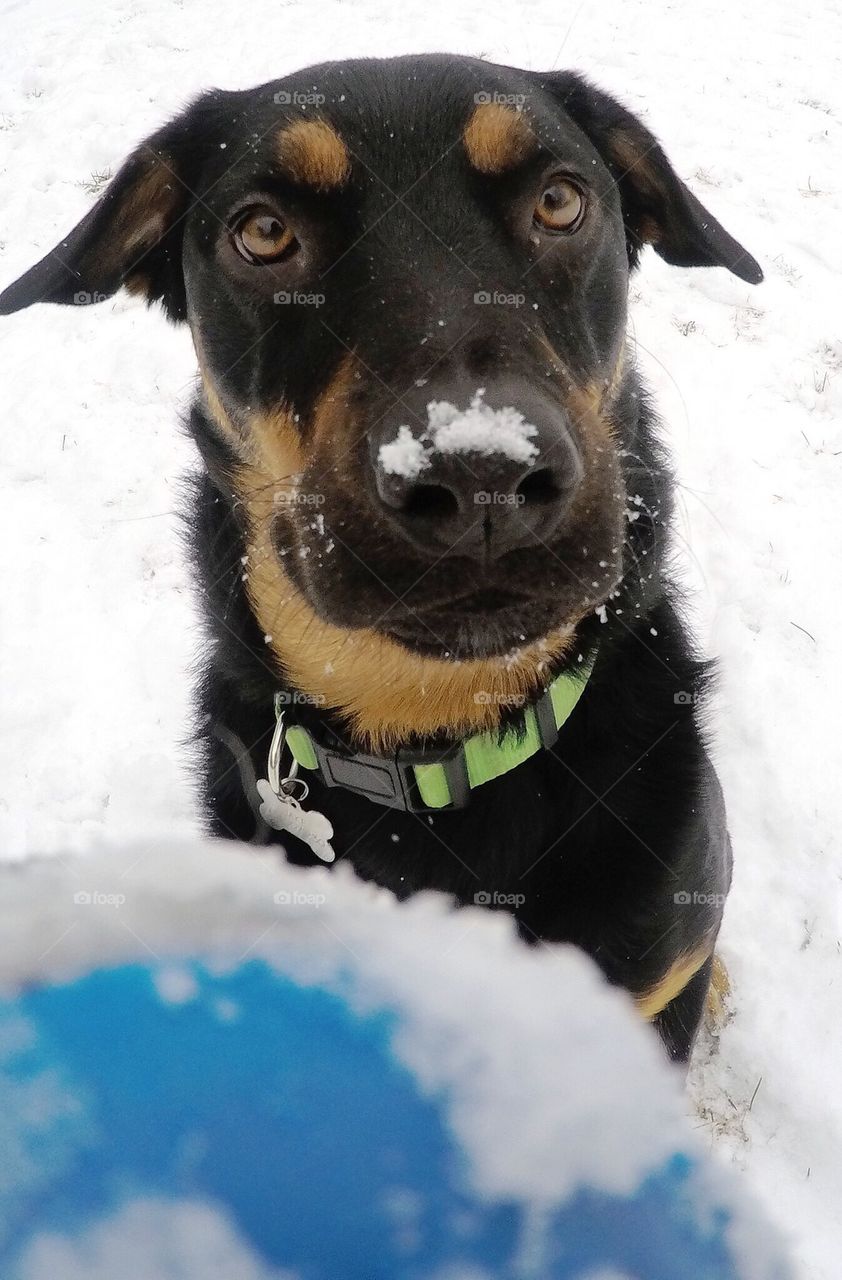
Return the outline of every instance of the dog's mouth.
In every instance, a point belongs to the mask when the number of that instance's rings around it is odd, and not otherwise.
[[[394,642],[409,653],[450,662],[502,658],[573,629],[585,614],[607,600],[622,574],[618,542],[603,548],[593,535],[586,559],[570,573],[564,568],[575,556],[570,550],[564,561],[546,552],[537,564],[529,553],[523,553],[508,567],[487,575],[467,561],[443,562],[426,569],[409,561],[399,548],[372,569],[359,550],[351,550],[329,523],[307,522],[301,542],[279,546],[281,532],[289,539],[289,526],[284,523],[276,529],[275,552],[285,573],[316,614],[331,626],[350,632],[364,630]],[[329,558],[321,553],[326,544],[332,546]]]
[[[454,660],[499,657],[537,641],[560,626],[557,603],[499,589],[469,593],[445,604],[440,603],[424,609],[402,611],[401,615],[385,617],[376,628],[406,648],[425,656]]]

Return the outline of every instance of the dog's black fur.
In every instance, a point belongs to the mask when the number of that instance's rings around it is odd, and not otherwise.
[[[545,390],[562,366],[577,385],[602,380],[622,349],[627,275],[648,240],[666,260],[681,265],[723,265],[754,283],[761,270],[681,185],[651,134],[616,102],[571,73],[531,74],[463,58],[431,57],[327,65],[246,93],[210,93],[136,151],[95,209],[57,249],[1,295],[0,310],[110,294],[124,282],[162,302],[172,320],[190,319],[201,358],[246,447],[250,412],[293,407],[304,447],[314,449],[320,401],[350,349],[367,375],[343,404],[349,421],[394,424],[418,375],[460,359],[463,387],[504,366],[570,408],[564,390]],[[503,653],[524,633],[531,640],[564,623],[576,623],[575,642],[549,662],[548,679],[599,644],[593,675],[556,745],[480,789],[465,809],[418,815],[379,807],[364,797],[312,783],[310,804],[331,818],[338,857],[402,898],[425,887],[449,892],[462,904],[508,896],[525,940],[574,942],[592,955],[609,979],[641,997],[657,988],[680,958],[700,953],[700,967],[655,1017],[670,1056],[686,1062],[702,1014],[731,867],[722,795],[699,729],[699,702],[709,672],[692,650],[665,568],[673,484],[650,406],[632,363],[626,363],[611,394],[610,423],[621,494],[604,478],[586,523],[563,542],[512,551],[489,592],[517,579],[526,591],[495,611],[459,601],[478,582],[476,564],[409,551],[372,496],[370,441],[333,437],[317,446],[352,455],[338,480],[324,480],[324,524],[340,544],[334,561],[304,553],[288,573],[318,615],[343,628],[378,626],[409,654],[447,651],[450,663]],[[278,688],[296,689],[283,660],[283,611],[277,619],[278,646],[268,646],[248,585],[248,497],[235,481],[244,455],[205,394],[193,407],[189,425],[206,465],[193,490],[190,521],[194,561],[212,642],[199,696],[204,788],[212,829],[238,839],[265,838],[237,744],[244,744],[256,775],[263,776]],[[266,174],[267,136],[284,122],[315,116],[328,121],[349,149],[353,175],[338,195]],[[574,154],[593,188],[591,227],[577,246],[517,236],[519,211],[550,162]],[[495,94],[523,105],[542,150],[515,173],[468,174],[458,143],[475,103]],[[268,192],[303,237],[307,252],[258,280],[231,247],[231,208],[255,191]],[[436,333],[433,316],[458,317],[479,280],[490,287],[521,287],[540,310],[541,331],[562,365],[538,352],[535,306],[516,318],[488,312],[460,345]],[[320,287],[327,302],[321,314],[272,314],[267,288]],[[297,719],[347,742],[353,734],[342,708],[305,700],[296,706]],[[294,533],[283,523],[273,553],[317,549],[302,522]],[[468,272],[467,284],[444,279],[441,257],[452,252]],[[305,845],[278,835],[296,863],[315,862]],[[576,572],[566,568],[585,540]],[[172,176],[161,186],[159,160]],[[368,577],[356,561],[377,567]]]

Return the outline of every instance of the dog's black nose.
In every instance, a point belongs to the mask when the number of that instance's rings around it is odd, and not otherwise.
[[[583,472],[581,457],[564,410],[525,382],[511,379],[467,392],[447,384],[422,387],[423,395],[403,400],[371,434],[370,445],[377,497],[389,525],[429,556],[464,556],[484,562],[515,550],[550,542],[564,519]]]

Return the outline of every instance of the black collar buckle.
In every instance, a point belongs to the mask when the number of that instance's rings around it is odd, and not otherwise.
[[[463,750],[459,744],[437,750],[400,748],[389,756],[359,752],[351,753],[325,745],[311,732],[311,737],[318,762],[320,780],[326,787],[341,787],[385,807],[416,813],[439,813],[466,806],[470,797],[470,787]],[[452,802],[445,809],[428,807],[421,800],[415,780],[413,765],[441,764],[446,773]]]

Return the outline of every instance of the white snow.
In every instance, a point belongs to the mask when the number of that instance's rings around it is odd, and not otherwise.
[[[167,1003],[177,1005],[192,1002],[199,991],[194,975],[187,969],[173,966],[159,970],[156,976],[156,989],[160,998]]]
[[[537,426],[525,421],[522,413],[513,406],[507,406],[494,410],[484,402],[485,389],[479,388],[465,411],[446,401],[433,401],[428,406],[429,432],[434,450],[445,454],[474,452],[484,456],[500,455],[515,461],[526,462],[532,461],[538,452],[537,446],[531,443],[531,437],[537,434]]]
[[[401,476],[408,479],[415,479],[430,465],[429,456],[430,451],[423,438],[415,438],[410,427],[404,424],[399,427],[395,440],[382,444],[378,454],[378,459],[387,473]]]
[[[297,1272],[266,1266],[243,1240],[233,1222],[220,1206],[200,1199],[170,1200],[145,1197],[133,1199],[99,1220],[85,1232],[69,1238],[56,1232],[38,1236],[28,1245],[16,1274],[16,1280],[43,1280],[47,1277],[59,1277],[63,1280],[150,1280],[155,1276],[173,1280],[301,1280]]]
[[[703,647],[721,658],[721,692],[710,713],[715,755],[726,793],[737,864],[720,947],[733,983],[732,1018],[715,1042],[704,1041],[691,1080],[700,1134],[741,1176],[792,1236],[801,1280],[836,1280],[841,1249],[842,1113],[839,752],[842,560],[839,550],[842,397],[840,149],[842,14],[829,0],[726,5],[723,0],[608,0],[598,5],[531,0],[515,22],[509,0],[466,0],[462,5],[327,0],[259,6],[260,39],[233,6],[141,0],[29,0],[26,6],[0,0],[5,39],[0,47],[0,281],[9,282],[67,233],[93,200],[82,184],[118,165],[131,147],[205,87],[244,88],[324,58],[443,48],[530,67],[569,66],[584,71],[644,116],[693,190],[762,262],[767,282],[755,290],[724,273],[673,269],[649,251],[632,287],[632,330],[640,361],[657,395],[682,483],[676,563],[695,592],[695,619]],[[93,308],[40,308],[0,321],[4,415],[0,475],[4,579],[0,602],[0,686],[3,690],[0,797],[3,854],[12,857],[198,830],[189,758],[182,745],[189,720],[190,667],[200,641],[177,517],[179,476],[196,457],[175,423],[192,390],[195,365],[188,337],[128,296]]]
[[[511,405],[495,410],[484,401],[485,389],[479,388],[463,411],[449,401],[431,401],[427,406],[427,428],[420,437],[415,437],[407,424],[400,425],[395,440],[381,446],[378,457],[386,472],[414,479],[431,465],[431,458],[436,452],[447,455],[475,453],[485,457],[496,455],[524,463],[532,462],[538,453],[538,448],[530,439],[537,434],[537,427],[525,420],[523,414]]]

